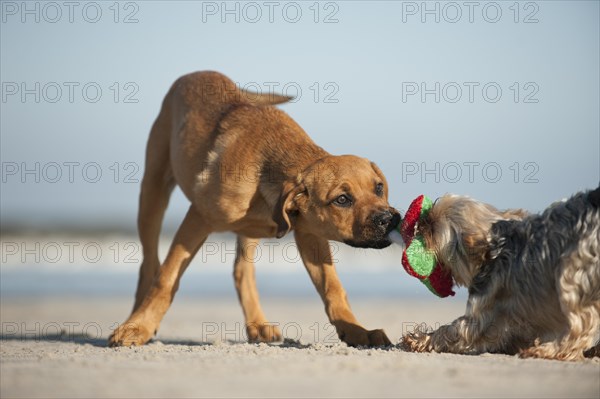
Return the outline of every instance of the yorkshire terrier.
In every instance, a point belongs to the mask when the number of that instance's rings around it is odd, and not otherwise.
[[[456,285],[468,287],[469,296],[465,315],[433,332],[418,329],[404,336],[401,343],[405,349],[420,352],[446,352],[464,354],[475,354],[485,352],[516,354],[526,357],[566,360],[579,360],[586,356],[600,356],[600,187],[592,191],[578,193],[566,201],[556,202],[540,214],[529,214],[522,210],[500,211],[490,205],[462,196],[446,195],[438,199],[429,213],[417,226],[417,233],[423,236],[427,248],[435,253],[438,259],[451,274]]]

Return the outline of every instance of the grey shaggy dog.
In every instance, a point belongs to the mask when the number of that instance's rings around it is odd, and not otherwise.
[[[426,218],[417,225],[417,234],[422,234],[428,249],[434,251],[438,259],[451,273],[456,284],[468,287],[469,296],[465,315],[433,332],[418,330],[403,337],[402,344],[405,349],[420,352],[429,351],[471,354],[484,352],[517,353],[521,356],[565,360],[580,360],[586,355],[600,356],[600,191],[600,187],[593,191],[581,192],[565,201],[554,203],[541,214],[529,215],[521,210],[499,211],[491,206],[463,196],[447,195],[438,199]]]

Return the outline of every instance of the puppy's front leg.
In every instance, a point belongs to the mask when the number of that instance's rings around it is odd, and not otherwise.
[[[153,282],[145,298],[137,309],[133,311],[128,320],[115,329],[109,339],[109,346],[132,346],[145,344],[156,332],[163,317],[171,303],[179,286],[180,278],[195,254],[203,244],[208,234],[203,225],[201,218],[191,206],[176,234],[168,254],[162,267]]]
[[[328,241],[316,236],[295,231],[295,237],[301,257],[308,272],[325,305],[326,312],[330,321],[336,328],[339,338],[350,346],[375,346],[392,345],[383,330],[367,330],[358,323],[351,310],[344,290],[338,278],[332,259]]]

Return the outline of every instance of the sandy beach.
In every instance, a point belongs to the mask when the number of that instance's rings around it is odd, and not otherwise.
[[[248,344],[231,274],[233,241],[216,238],[200,252],[182,280],[180,289],[154,340],[141,348],[106,348],[106,340],[112,330],[128,316],[132,305],[140,260],[123,251],[116,260],[116,248],[125,249],[137,240],[133,237],[3,237],[2,241],[4,251],[0,274],[0,394],[1,398],[210,397],[575,397],[600,397],[600,358],[573,363],[526,359],[501,355],[468,356],[406,353],[396,346],[384,349],[355,349],[341,343],[327,319],[322,304],[299,259],[285,241],[269,243],[276,249],[271,257],[264,243],[262,258],[257,261],[256,276],[265,315],[281,329],[286,341],[278,344]],[[357,319],[368,329],[383,328],[395,345],[403,334],[422,322],[434,328],[452,321],[464,312],[466,292],[461,288],[455,297],[441,299],[431,295],[423,285],[406,274],[398,260],[402,251],[396,245],[380,251],[355,249],[344,246],[336,248],[339,274]],[[76,241],[73,258],[65,248]],[[85,252],[79,249],[96,247],[101,250]]]
[[[403,268],[401,245],[379,248],[395,221],[391,206],[406,220],[410,203],[423,194],[434,201],[447,194],[464,195],[503,211],[517,208],[534,214],[581,191],[597,188],[600,176],[600,0],[488,1],[230,1],[63,1],[0,0],[0,398],[600,398],[600,357],[567,363],[498,354],[463,355],[406,352],[399,344],[403,336],[424,324],[433,330],[465,314],[467,287],[456,287],[456,296],[440,299]],[[514,266],[536,266],[521,285],[552,304],[551,293],[544,293],[544,262],[581,263],[570,249],[581,234],[577,255],[589,256],[584,230],[596,222],[591,211],[578,223],[567,212],[534,227],[535,240],[523,240],[519,231],[507,240],[495,236],[506,225],[486,211],[452,210],[419,222],[418,236],[433,232],[437,255],[455,252],[482,261],[484,280],[497,257],[523,255]],[[179,289],[154,338],[144,346],[108,348],[108,336],[131,315],[141,263],[154,274],[157,250],[164,271],[154,286],[161,312],[175,280]],[[246,241],[256,270],[238,261],[238,283],[251,319],[258,319],[251,277],[254,272],[264,315],[280,329],[285,339],[273,344],[249,344],[234,281],[238,236],[273,238]],[[351,321],[331,269],[335,268],[355,317],[367,330],[383,329],[393,344],[384,348],[352,348],[341,342],[328,319],[314,280],[336,321]],[[593,292],[593,278],[579,269],[561,282],[566,288],[574,279]],[[504,328],[506,305],[500,302],[494,327]],[[526,328],[541,317],[521,318],[507,329]],[[540,313],[535,301],[514,300],[518,307]],[[500,288],[497,300],[515,299],[509,286]],[[465,243],[437,240],[446,231],[454,233]],[[578,297],[565,289],[559,294],[571,302]],[[331,256],[322,247],[329,240]]]
[[[384,397],[600,397],[600,362],[598,358],[575,363],[539,360],[526,360],[500,355],[463,356],[443,354],[412,354],[395,347],[388,349],[357,349],[348,347],[337,340],[317,298],[268,297],[263,301],[267,316],[280,325],[287,339],[283,344],[245,344],[241,313],[235,297],[219,296],[197,298],[186,296],[176,299],[155,340],[143,347],[110,349],[104,345],[111,328],[126,317],[131,305],[131,298],[124,296],[115,297],[79,296],[73,297],[4,295],[1,302],[2,336],[0,355],[1,398],[50,397]],[[358,298],[352,302],[356,315],[368,328],[384,328],[393,342],[397,342],[403,331],[418,322],[434,325],[450,321],[464,309],[462,300],[439,301],[434,298],[426,300]]]

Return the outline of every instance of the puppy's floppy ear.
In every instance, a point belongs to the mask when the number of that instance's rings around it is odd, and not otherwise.
[[[273,210],[273,219],[277,226],[276,238],[281,238],[289,232],[291,228],[290,214],[298,210],[297,200],[299,196],[306,194],[306,186],[302,183],[294,185],[292,184],[285,184],[283,188],[280,196]]]

